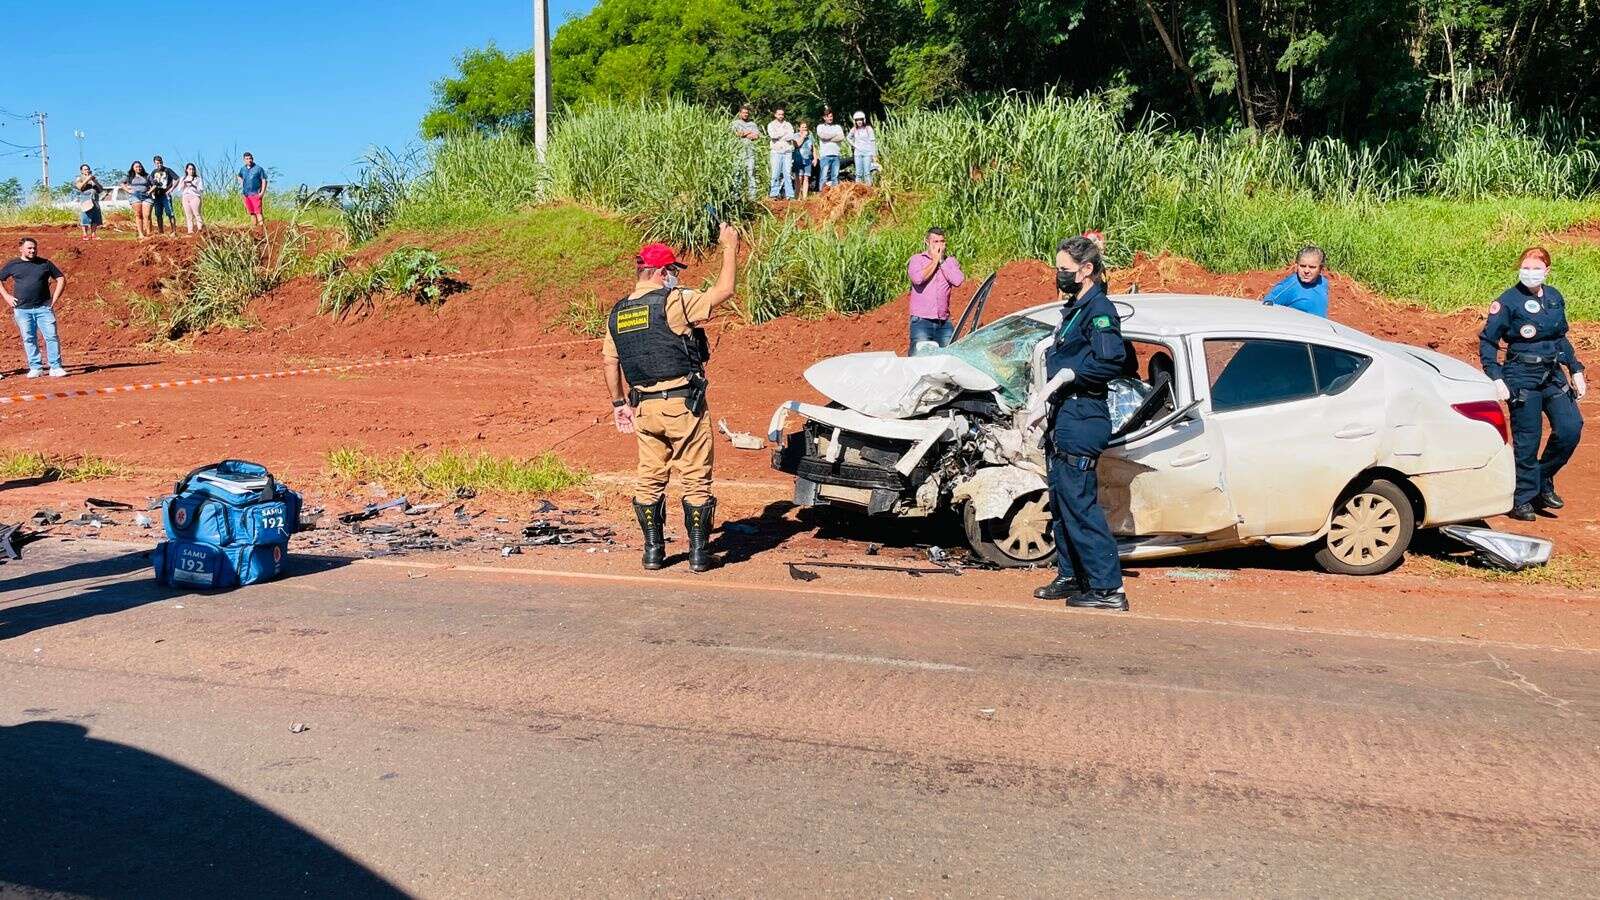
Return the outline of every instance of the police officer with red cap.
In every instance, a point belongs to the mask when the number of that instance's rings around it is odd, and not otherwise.
[[[672,469],[676,469],[682,491],[691,571],[704,572],[713,566],[708,544],[716,505],[712,490],[713,435],[706,403],[707,382],[704,369],[710,351],[702,327],[718,306],[734,296],[738,234],[732,226],[722,225],[718,239],[724,253],[718,278],[709,290],[697,291],[677,286],[677,273],[684,267],[670,247],[656,242],[642,247],[636,258],[637,283],[631,293],[617,302],[608,315],[603,354],[615,425],[619,433],[635,433],[638,443],[638,468],[633,507],[644,537],[643,567],[652,570],[665,567],[665,491]]]

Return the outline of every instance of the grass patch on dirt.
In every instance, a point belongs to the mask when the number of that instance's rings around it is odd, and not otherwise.
[[[391,492],[424,490],[451,493],[461,488],[469,488],[477,492],[511,495],[547,494],[582,485],[589,479],[589,473],[572,466],[554,453],[546,453],[534,458],[518,458],[446,449],[429,455],[408,450],[396,454],[376,455],[352,446],[330,450],[326,458],[327,473],[333,478],[350,482],[378,483]]]
[[[1441,578],[1469,578],[1506,585],[1557,587],[1574,590],[1592,590],[1600,580],[1600,556],[1582,551],[1564,552],[1558,550],[1546,565],[1513,572],[1489,567],[1470,561],[1470,557],[1444,557],[1416,554],[1410,557],[1417,562],[1419,574]]]
[[[556,319],[556,324],[575,334],[596,338],[601,337],[607,325],[608,310],[592,289],[580,297],[573,297],[566,302],[562,312]]]
[[[467,241],[456,252],[459,257],[521,279],[535,292],[542,288],[571,289],[601,271],[623,276],[632,275],[632,260],[640,244],[639,232],[620,219],[572,204],[559,204],[539,207],[472,228]]]
[[[65,457],[25,451],[0,451],[0,481],[37,478],[77,482],[123,477],[132,473],[131,467],[115,461],[92,455]]]

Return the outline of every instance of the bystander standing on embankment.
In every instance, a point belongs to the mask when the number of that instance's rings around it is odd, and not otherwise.
[[[62,365],[54,309],[65,288],[66,276],[52,261],[38,255],[38,243],[34,238],[24,237],[18,242],[19,256],[0,267],[0,295],[11,309],[22,338],[29,365],[27,377],[34,378],[43,374],[43,362],[37,342],[36,333],[43,336],[50,366],[49,373],[52,377],[64,377],[68,374]],[[8,292],[5,285],[9,279],[12,286]]]
[[[235,177],[240,187],[245,207],[251,218],[253,225],[264,228],[263,201],[269,184],[266,170],[255,162],[253,155],[247,152],[242,155],[243,165]]]

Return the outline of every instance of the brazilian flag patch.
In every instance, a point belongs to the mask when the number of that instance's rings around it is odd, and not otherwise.
[[[1098,328],[1108,328],[1111,324],[1111,319],[1107,316],[1101,315],[1092,319],[1092,325]]]

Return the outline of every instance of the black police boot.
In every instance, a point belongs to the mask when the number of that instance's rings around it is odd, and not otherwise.
[[[1076,578],[1069,578],[1058,574],[1051,582],[1036,589],[1033,593],[1034,598],[1045,600],[1058,600],[1071,597],[1083,592],[1084,588]]]
[[[1543,508],[1557,510],[1562,509],[1565,505],[1563,499],[1554,491],[1553,486],[1548,486],[1534,499],[1534,505]]]
[[[686,499],[682,502],[689,547],[689,564],[691,571],[698,573],[707,571],[713,568],[713,560],[709,549],[710,535],[717,501],[713,498],[700,506],[693,506]]]
[[[1514,519],[1522,521],[1535,521],[1538,517],[1531,502],[1515,505],[1507,515]]]
[[[634,500],[633,505],[644,539],[642,562],[643,567],[648,570],[659,570],[665,566],[664,520],[665,514],[665,498],[660,498],[652,504],[646,505]]]
[[[1129,607],[1127,596],[1123,590],[1091,589],[1066,600],[1066,605],[1075,608],[1083,608],[1128,611]]]

